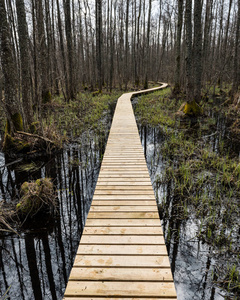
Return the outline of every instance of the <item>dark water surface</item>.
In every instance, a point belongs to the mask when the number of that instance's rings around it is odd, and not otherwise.
[[[98,138],[93,136],[91,138],[86,135],[81,141],[81,145],[77,143],[72,145],[57,155],[44,161],[35,162],[36,166],[35,170],[29,171],[22,171],[23,166],[23,162],[0,168],[0,181],[1,186],[0,193],[0,199],[9,202],[17,195],[19,188],[24,181],[35,180],[42,177],[49,177],[53,180],[58,196],[58,210],[57,217],[50,221],[45,221],[38,220],[40,229],[31,230],[23,230],[19,236],[12,234],[8,234],[0,238],[0,299],[5,299],[4,294],[8,290],[6,299],[26,299],[45,299],[62,299],[84,225],[89,210],[99,171],[101,158],[104,151],[103,145],[99,147]],[[0,155],[0,166],[8,165],[2,152]]]

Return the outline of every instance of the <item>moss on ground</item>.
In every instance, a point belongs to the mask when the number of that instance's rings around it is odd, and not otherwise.
[[[112,107],[118,98],[122,94],[117,92],[111,93],[98,93],[94,94],[86,92],[78,94],[75,100],[72,100],[68,103],[64,102],[63,98],[60,97],[53,99],[51,105],[44,106],[46,107],[44,122],[44,126],[54,125],[59,131],[62,135],[73,137],[77,137],[84,131],[90,129],[94,130],[99,128],[103,116],[106,111],[112,111]]]
[[[240,123],[237,114],[224,105],[226,98],[217,96],[213,98],[209,95],[201,104],[204,113],[197,119],[189,121],[176,119],[175,113],[184,101],[183,99],[170,99],[171,89],[167,89],[155,93],[140,97],[136,105],[135,112],[140,124],[158,127],[164,135],[164,140],[159,147],[159,154],[163,157],[165,167],[157,177],[155,184],[157,189],[162,185],[171,187],[171,196],[174,201],[174,217],[182,221],[191,217],[198,220],[199,227],[195,237],[210,245],[217,254],[214,258],[218,261],[224,261],[228,264],[228,268],[222,268],[217,271],[216,283],[235,297],[239,297],[239,271],[235,270],[236,259],[238,266],[240,253],[238,243],[240,212],[240,170],[239,149],[235,152],[234,148],[234,135],[231,139],[231,130],[236,136]],[[162,200],[160,207],[160,213],[168,219],[169,200],[165,196]],[[170,226],[169,231],[176,230]]]
[[[162,125],[166,125],[174,128],[175,122],[174,115],[177,110],[179,106],[179,101],[174,99],[169,102],[169,97],[171,93],[171,88],[167,88],[162,90],[152,93],[145,95],[143,95],[138,98],[138,102],[135,108],[135,112],[138,119],[141,124],[148,124],[154,126]]]

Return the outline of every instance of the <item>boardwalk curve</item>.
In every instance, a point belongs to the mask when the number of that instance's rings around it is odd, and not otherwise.
[[[88,216],[64,297],[65,300],[94,299],[163,299],[167,300],[177,299],[167,252],[160,223],[156,202],[143,152],[131,103],[132,96],[149,92],[167,87],[164,83],[161,87],[132,93],[123,94],[118,100],[97,184]]]

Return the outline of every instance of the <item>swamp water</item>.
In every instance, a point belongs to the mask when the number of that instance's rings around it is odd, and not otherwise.
[[[191,214],[187,220],[180,220],[176,218],[177,214],[176,204],[173,195],[173,184],[162,184],[159,186],[156,182],[166,166],[163,158],[159,152],[160,145],[163,141],[163,137],[158,129],[145,126],[143,127],[139,126],[140,135],[150,175],[158,205],[167,248],[171,264],[171,267],[177,292],[178,300],[220,300],[224,299],[224,293],[218,288],[213,285],[211,279],[214,275],[215,263],[210,246],[199,241],[196,235],[199,225],[199,221]],[[163,213],[161,210],[161,205],[164,200],[168,204],[164,207],[168,209]]]
[[[40,222],[39,229],[18,231],[20,236],[13,234],[6,234],[0,238],[0,299],[48,300],[53,299],[59,300],[62,299],[83,229],[91,203],[100,167],[100,164],[107,138],[101,145],[89,137],[81,140],[82,145],[77,144],[73,144],[58,154],[44,162],[40,162],[36,165],[32,164],[28,165],[23,165],[18,163],[11,165],[7,164],[4,156],[1,152],[0,161],[0,182],[1,186],[0,195],[0,199],[8,202],[16,196],[16,192],[24,181],[35,180],[42,177],[51,177],[57,190],[58,202],[58,210],[54,220]],[[32,170],[26,171],[27,167]]]
[[[97,145],[93,138],[89,136],[81,144],[73,144],[46,162],[41,162],[36,167],[32,166],[28,171],[22,169],[20,163],[8,164],[5,160],[4,155],[0,153],[0,184],[0,200],[11,201],[23,182],[29,180],[35,180],[41,177],[48,177],[52,178],[57,191],[59,204],[57,217],[38,230],[24,230],[17,235],[13,234],[6,234],[0,240],[0,299],[20,299],[28,300],[32,299],[41,300],[62,299],[68,278],[94,192],[104,148]],[[221,291],[212,284],[216,262],[213,257],[211,248],[206,244],[201,243],[196,236],[198,222],[193,215],[186,220],[180,220],[176,218],[175,201],[172,195],[173,188],[172,184],[157,186],[155,181],[164,168],[164,161],[158,150],[163,138],[158,129],[143,127],[139,130],[151,178],[157,199],[168,249],[174,278],[178,296],[178,300],[218,300],[225,299]],[[163,213],[160,208],[164,198],[167,202],[167,212]],[[169,230],[170,226],[173,230]]]

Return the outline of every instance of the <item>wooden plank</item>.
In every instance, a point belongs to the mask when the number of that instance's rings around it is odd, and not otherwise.
[[[110,179],[112,175],[118,175],[116,176],[121,177],[121,175],[126,176],[130,176],[135,177],[133,176],[139,177],[136,175],[139,175],[139,171],[135,170],[104,170],[101,175],[103,176],[104,175],[106,176],[107,175]],[[142,178],[143,177],[149,176],[149,172],[147,171],[141,171]]]
[[[124,168],[120,169],[119,168],[117,169],[113,169],[109,168],[109,169],[104,168],[100,170],[100,172],[107,173],[107,175],[111,175],[111,173],[118,174],[130,175],[130,173],[133,177],[135,174],[139,174],[139,171],[141,171],[141,174],[146,176],[146,175],[149,176],[149,173],[147,168],[143,170],[130,168],[128,170],[127,168],[123,169]]]
[[[101,255],[76,255],[74,266],[77,267],[87,266],[92,267],[136,267],[157,268],[155,267],[162,268],[166,268],[170,267],[169,260],[167,256],[143,256],[139,255],[135,256],[124,255],[120,256],[112,255],[105,256]]]
[[[115,184],[115,187],[120,186],[124,186],[124,184],[127,189],[129,185],[130,186],[132,187],[135,186],[147,186],[151,185],[151,189],[152,188],[151,181],[143,180],[145,181],[134,178],[125,178],[121,179],[117,178],[114,182],[114,179],[105,178],[105,180],[101,179],[98,180],[96,188],[104,186],[106,188],[108,188],[108,186],[114,186]]]
[[[90,219],[113,219],[117,218],[118,219],[159,219],[159,215],[158,212],[89,212],[88,217]]]
[[[98,245],[96,248],[96,245],[82,245],[80,244],[78,249],[77,254],[86,255],[144,255],[157,256],[161,255],[163,256],[167,256],[167,251],[165,245],[121,245],[121,247],[118,246],[120,245]]]
[[[105,166],[103,165],[100,170],[105,171],[125,171],[123,172],[128,171],[143,171],[148,172],[148,170],[146,166],[138,165],[140,166],[134,165],[136,166],[131,166],[125,165],[127,166],[122,165],[114,166],[114,165],[112,166],[108,165],[110,166]]]
[[[112,206],[106,205],[108,206],[100,205],[96,205],[95,207],[93,202],[90,209],[90,212],[105,212],[109,211],[114,212],[112,211],[130,212],[134,211],[137,212],[145,212],[149,211],[151,212],[155,211],[158,212],[158,210],[156,204],[156,202],[154,205],[150,206],[134,206],[124,205],[126,206],[120,205],[122,206],[116,205]]]
[[[140,173],[136,171],[125,171],[127,172],[121,171],[118,172],[114,171],[105,171],[101,173],[99,177],[100,179],[102,178],[106,178],[110,179],[115,178],[121,179],[122,178],[130,178],[135,179],[142,178],[146,178],[146,176],[149,176],[149,173],[145,171]]]
[[[146,169],[146,163],[142,161],[143,162],[130,162],[132,163],[128,162],[109,162],[103,161],[101,165],[102,168],[111,167],[118,167],[116,168],[120,167],[124,168],[129,167],[131,169],[137,167],[135,168],[139,168],[141,167],[145,169]]]
[[[104,156],[103,161],[104,162],[110,162],[108,163],[117,162],[129,163],[136,162],[145,162],[145,157],[142,155],[143,156],[139,157],[139,154],[137,158],[136,155],[133,155],[129,158],[128,156],[122,157],[124,156],[117,156],[119,157],[113,156],[107,155],[109,156]]]
[[[126,191],[131,190],[148,190],[152,192],[153,192],[152,185],[151,187],[150,183],[147,185],[140,185],[138,182],[138,185],[134,184],[135,185],[103,185],[97,184],[96,186],[96,190],[105,190],[103,191],[110,190],[122,190]]]
[[[136,273],[136,268],[81,268],[73,267],[69,280],[77,280],[81,281],[88,280],[92,280],[93,277],[97,282],[97,280],[106,281],[147,281],[145,282],[154,281],[159,281],[157,282],[163,281],[167,282],[168,281],[172,281],[172,274],[170,268],[161,268],[163,269],[154,268],[150,269],[146,268],[138,268]]]
[[[134,187],[135,188],[133,188],[129,190],[121,189],[109,190],[107,189],[103,190],[97,189],[95,191],[95,195],[106,195],[104,196],[111,195],[139,195],[137,194],[146,195],[153,195],[154,197],[153,189],[145,190],[138,189]]]
[[[115,235],[110,238],[109,235],[104,235],[102,234],[101,236],[97,235],[89,235],[86,234],[82,235],[80,243],[83,244],[90,244],[94,245],[107,244],[130,245],[132,244],[137,245],[164,245],[165,241],[162,235],[145,235],[147,236],[141,235]]]
[[[128,227],[135,226],[133,227],[138,226],[143,227],[141,226],[150,227],[155,226],[159,227],[160,226],[160,222],[159,218],[153,219],[115,219],[117,218],[109,219],[93,219],[87,218],[87,220],[85,226],[98,226],[96,227],[103,226],[130,226]]]
[[[130,282],[127,284],[124,282],[118,282],[114,281],[110,282],[88,281],[69,281],[65,294],[69,296],[74,296],[80,293],[83,297],[84,295],[91,296],[119,296],[119,297],[123,296],[144,297],[148,296],[153,297],[159,297],[160,294],[163,297],[172,297],[176,295],[174,285],[172,282]]]
[[[101,235],[111,234],[134,235],[162,235],[163,233],[161,227],[118,227],[108,226],[110,227],[104,226],[100,227],[85,227],[84,232],[84,234],[92,234],[96,235],[101,234]]]
[[[156,297],[152,298],[142,298],[144,297],[138,298],[136,297],[132,298],[126,297],[122,298],[115,297],[113,298],[108,296],[107,299],[110,300],[118,300],[122,299],[127,300],[163,300],[161,299],[168,300],[172,300],[177,299],[177,297],[165,298],[167,297],[161,298]],[[91,297],[93,296],[85,297],[69,297],[67,296],[62,299],[65,300],[63,299],[67,300],[106,300],[106,297],[102,298],[103,297]]]
[[[136,193],[135,195],[129,195],[127,194],[123,195],[119,194],[121,195],[114,194],[116,195],[95,195],[93,196],[93,200],[155,200],[155,198],[154,194],[150,195],[152,194],[144,195],[140,195]]]
[[[121,201],[114,200],[116,201],[108,200],[93,200],[92,202],[92,206],[115,206],[113,205],[122,206],[128,206],[126,205],[133,206],[156,206],[156,201],[154,200],[126,200],[128,201],[120,200]]]

